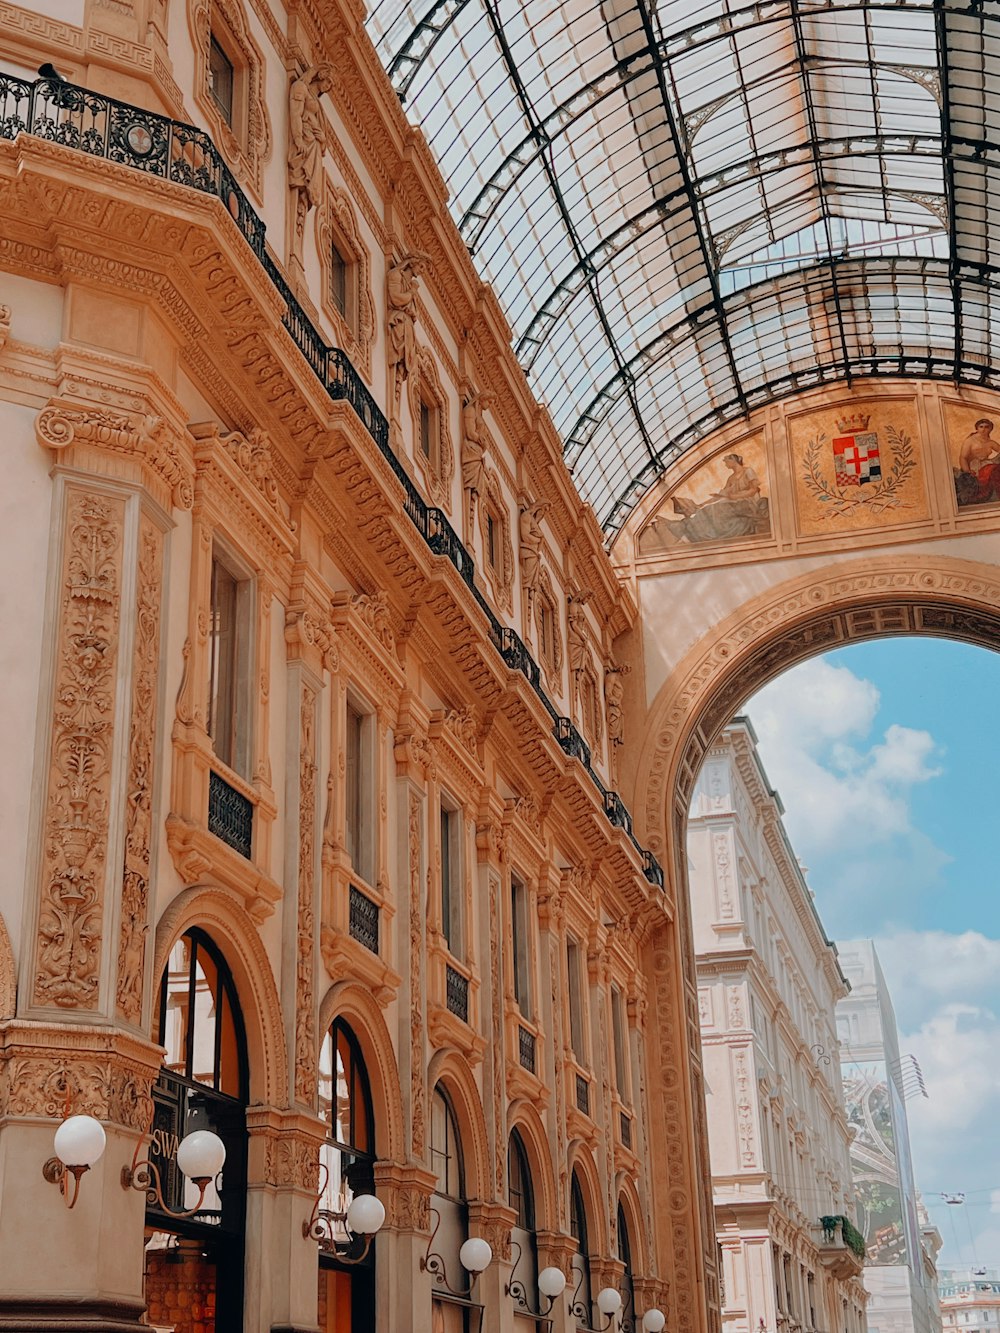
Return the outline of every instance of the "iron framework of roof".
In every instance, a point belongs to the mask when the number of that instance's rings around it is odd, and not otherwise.
[[[1000,85],[1000,0],[755,0],[377,0],[368,28],[407,111],[425,132],[449,185],[454,216],[483,276],[493,284],[514,331],[516,352],[563,439],[567,466],[611,538],[664,467],[708,432],[771,400],[833,381],[880,375],[939,378],[1000,386],[992,345],[1000,310],[993,254],[1000,236],[1000,107],[986,100]]]

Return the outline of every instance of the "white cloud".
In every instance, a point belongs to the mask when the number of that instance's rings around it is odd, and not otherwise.
[[[1000,1249],[1000,1232],[991,1228],[992,1215],[1000,1212],[1000,1137],[995,1133],[1000,1107],[1000,1065],[995,1058],[1000,1042],[1000,941],[973,930],[954,932],[906,929],[875,939],[896,1011],[901,1053],[914,1055],[920,1064],[928,1097],[911,1096],[907,1108],[916,1182],[945,1241],[943,1265],[993,1260]],[[963,1205],[947,1205],[941,1194],[965,1194]]]
[[[811,660],[762,689],[746,707],[760,740],[760,751],[769,776],[786,804],[786,823],[797,852],[808,862],[837,850],[854,852],[913,832],[908,796],[913,786],[937,777],[941,771],[931,763],[938,747],[929,732],[892,724],[875,743],[857,744],[869,739],[881,700],[875,684],[821,658]]]

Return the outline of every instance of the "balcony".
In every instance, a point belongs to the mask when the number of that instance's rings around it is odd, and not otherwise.
[[[834,1278],[841,1280],[859,1276],[864,1266],[866,1253],[864,1237],[847,1217],[840,1215],[820,1217],[818,1227],[820,1233],[817,1242],[821,1263]]]

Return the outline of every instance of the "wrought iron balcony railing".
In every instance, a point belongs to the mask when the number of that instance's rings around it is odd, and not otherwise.
[[[231,785],[212,769],[209,775],[208,830],[244,857],[250,860],[252,853],[252,843],[254,807],[252,801]]]
[[[349,890],[349,936],[373,953],[379,954],[379,940],[380,910],[378,904],[352,884]]]
[[[446,965],[446,999],[447,1009],[464,1022],[469,1022],[469,981],[465,976],[449,965]]]
[[[201,129],[62,81],[43,78],[33,81],[0,72],[0,139],[12,140],[24,133],[220,198],[284,303],[283,326],[332,400],[348,402],[391,468],[404,492],[404,510],[433,552],[448,558],[472,593],[488,621],[490,637],[507,666],[522,673],[550,715],[556,737],[567,753],[577,755],[605,798],[606,790],[591,767],[589,748],[567,719],[562,719],[542,688],[540,670],[517,633],[500,622],[475,583],[475,563],[440,509],[427,505],[389,443],[389,423],[343,350],[328,346],[298,301],[266,246],[266,230],[210,137]],[[643,860],[646,879],[663,887],[662,871],[651,854],[639,844],[632,831],[630,818],[622,819],[617,805],[606,812],[626,833]]]

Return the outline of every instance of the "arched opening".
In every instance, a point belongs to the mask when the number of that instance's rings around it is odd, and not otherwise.
[[[433,1280],[432,1333],[468,1333],[477,1325],[471,1321],[472,1303],[466,1294],[470,1287],[470,1277],[461,1264],[460,1251],[469,1234],[467,1192],[464,1156],[458,1121],[449,1094],[440,1082],[434,1089],[431,1101],[430,1136],[431,1168],[436,1176],[436,1187],[431,1199],[433,1233],[429,1251],[438,1258],[429,1264]]]
[[[511,1131],[508,1149],[508,1202],[516,1216],[510,1235],[514,1260],[510,1280],[510,1288],[515,1308],[515,1324],[522,1330],[535,1327],[535,1318],[538,1308],[537,1276],[538,1270],[535,1203],[530,1162],[521,1133],[516,1128]]]
[[[570,1233],[578,1245],[571,1262],[570,1287],[572,1293],[570,1313],[578,1329],[591,1329],[593,1316],[593,1295],[591,1275],[590,1242],[584,1196],[578,1174],[574,1168],[571,1179],[570,1196]]]
[[[625,1267],[619,1288],[622,1298],[622,1305],[620,1319],[620,1327],[623,1333],[635,1333],[636,1324],[635,1298],[633,1272],[632,1243],[624,1206],[619,1202],[617,1212],[617,1232],[618,1256]]]
[[[369,1077],[359,1042],[349,1024],[337,1017],[327,1031],[321,1048],[319,1070],[319,1110],[328,1127],[328,1137],[321,1149],[321,1208],[343,1216],[356,1194],[375,1194],[375,1122]],[[375,1255],[373,1246],[364,1253],[365,1243],[361,1238],[353,1238],[343,1224],[333,1229],[330,1245],[321,1246],[319,1258],[319,1324],[325,1333],[370,1333],[375,1321]]]
[[[198,1188],[179,1171],[175,1160],[179,1141],[194,1130],[211,1130],[221,1137],[227,1149],[223,1171],[208,1188],[202,1206],[191,1218],[177,1219],[161,1208],[160,1197],[147,1198],[145,1242],[145,1292],[149,1322],[183,1333],[197,1333],[209,1326],[217,1333],[238,1333],[242,1331],[247,1163],[246,1115],[248,1076],[245,1029],[236,988],[224,956],[205,932],[191,927],[173,944],[161,982],[153,1038],[165,1048],[164,1064],[153,1090],[153,1116],[148,1154],[160,1174],[163,1204],[179,1213],[198,1203]]]
[[[1000,645],[997,578],[991,567],[930,555],[918,559],[879,556],[820,569],[768,588],[710,627],[678,660],[652,707],[647,742],[635,776],[635,789],[642,793],[650,844],[664,859],[677,909],[676,926],[663,931],[652,949],[660,973],[654,983],[665,1011],[688,986],[693,1002],[678,1012],[673,1058],[686,1062],[678,1046],[689,1040],[688,1085],[681,1093],[667,1085],[666,1060],[653,1077],[668,1117],[690,1117],[690,1138],[707,1138],[701,1095],[701,1076],[691,941],[687,938],[690,895],[686,833],[688,807],[706,755],[735,713],[761,688],[795,665],[833,649],[856,643],[920,635],[994,648]],[[666,1199],[678,1220],[694,1199],[696,1209],[710,1216],[709,1190],[698,1183],[703,1169],[693,1148],[686,1172],[692,1191],[672,1190]],[[676,1268],[670,1303],[675,1309],[698,1297],[683,1272]],[[704,1263],[710,1300],[713,1283],[709,1236],[704,1236]],[[667,1161],[673,1145],[662,1142],[654,1150]],[[761,1136],[774,1133],[769,1118],[761,1116]],[[811,1297],[808,1270],[799,1281],[805,1284],[805,1309]],[[760,1150],[737,1142],[737,1148],[748,1156]],[[691,1236],[697,1237],[698,1226],[685,1223]],[[751,1093],[757,1095],[751,1064]]]

